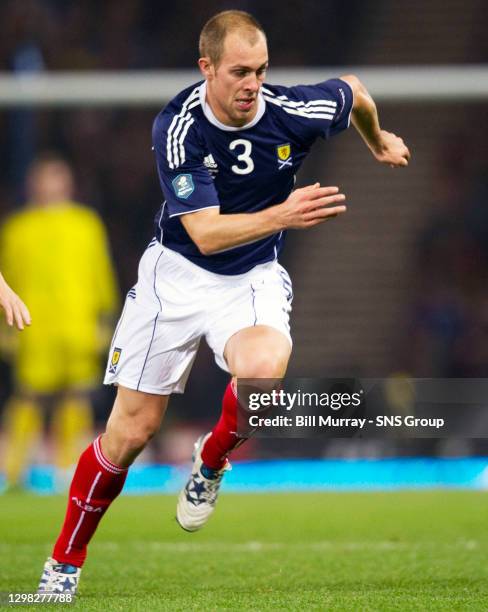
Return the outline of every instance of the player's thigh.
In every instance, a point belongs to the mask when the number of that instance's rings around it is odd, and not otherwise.
[[[273,327],[261,325],[245,328],[236,333],[227,341],[224,351],[225,360],[232,375],[241,378],[281,378],[285,375],[291,352],[291,345],[288,337]]]
[[[174,261],[159,244],[153,244],[144,254],[139,266],[138,283],[128,292],[123,311],[113,337],[104,382],[151,394],[166,395],[183,392],[203,333],[205,295],[200,296],[191,275]]]
[[[235,376],[253,378],[278,377],[284,375],[292,348],[289,320],[292,299],[291,282],[285,270],[275,262],[255,268],[239,282],[223,283],[218,296],[218,306],[212,314],[206,335],[208,343],[214,352],[217,364],[223,369]]]
[[[123,465],[130,462],[160,428],[168,404],[169,396],[153,394],[133,390],[122,386],[118,386],[117,394],[112,411],[108,420],[105,434],[102,439],[102,449],[109,459],[117,465]]]

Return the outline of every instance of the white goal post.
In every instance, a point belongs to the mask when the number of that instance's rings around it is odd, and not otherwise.
[[[0,71],[0,107],[46,107],[91,106],[130,107],[159,106],[183,89],[201,78],[197,70],[162,70],[156,71],[99,72],[50,72],[14,75]],[[274,68],[269,70],[267,81],[287,85],[313,83],[344,74],[356,74],[364,83],[375,99],[383,102],[436,101],[479,101],[488,98],[488,65],[473,65],[374,67],[351,66],[333,67],[316,67],[307,69],[289,68]]]

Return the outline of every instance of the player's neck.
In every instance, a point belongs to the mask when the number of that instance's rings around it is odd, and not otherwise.
[[[231,117],[224,111],[215,99],[213,99],[207,88],[206,102],[211,111],[217,120],[222,124],[228,127],[237,128],[241,128],[247,124],[253,121],[256,115],[257,109],[253,109],[255,110],[247,116],[239,120]]]
[[[249,125],[255,121],[258,114],[261,116],[264,111],[264,108],[260,108],[260,99],[251,113],[241,119],[237,119],[229,116],[227,112],[221,106],[206,83],[204,87],[204,94],[202,104],[204,107],[205,114],[209,115],[220,124],[224,128],[235,129],[239,129]]]

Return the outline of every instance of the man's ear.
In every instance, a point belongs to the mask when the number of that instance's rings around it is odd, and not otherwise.
[[[208,80],[212,79],[215,73],[213,65],[208,57],[199,58],[198,63],[199,68],[204,78]]]

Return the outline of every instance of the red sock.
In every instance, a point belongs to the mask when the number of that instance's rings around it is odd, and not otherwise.
[[[85,560],[87,552],[87,545],[92,537],[103,515],[111,503],[122,490],[127,474],[127,468],[118,467],[105,458],[101,449],[99,436],[81,455],[71,484],[66,515],[62,529],[54,548],[52,557],[59,562],[81,567]]]
[[[212,431],[210,436],[206,442],[202,451],[202,459],[204,464],[213,469],[221,469],[226,462],[228,453],[244,440],[242,437],[238,437],[236,433],[237,427],[237,395],[231,381],[226,388],[223,399],[221,416],[217,424]]]

